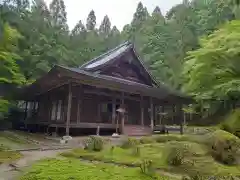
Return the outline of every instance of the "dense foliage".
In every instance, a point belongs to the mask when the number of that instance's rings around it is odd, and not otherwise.
[[[171,8],[164,17],[159,6],[150,14],[145,6],[140,2],[137,7],[136,11],[130,24],[125,25],[121,33],[116,26],[111,25],[110,18],[106,15],[102,21],[100,28],[96,26],[96,16],[93,10],[89,13],[86,25],[80,20],[72,30],[68,28],[67,19],[67,14],[63,0],[53,0],[48,8],[43,0],[11,0],[4,0],[0,2],[0,36],[1,40],[0,47],[1,65],[1,73],[0,78],[4,83],[11,84],[15,84],[30,83],[45,73],[56,64],[68,66],[77,66],[106,51],[127,40],[134,42],[138,52],[157,79],[177,89],[186,83],[187,90],[197,96],[203,92],[209,96],[214,95],[221,96],[226,92],[232,96],[238,89],[237,68],[234,64],[238,55],[239,22],[235,21],[230,23],[214,33],[214,35],[210,35],[224,23],[230,21],[239,17],[239,0],[231,0],[227,1],[223,0],[185,0],[181,3]],[[193,66],[192,62],[198,64],[190,73],[184,76],[184,82],[181,76],[183,69],[186,73]],[[205,65],[199,66],[204,62],[208,63],[210,53],[214,53],[207,69]],[[209,83],[205,82],[205,78],[212,71],[218,69],[215,73],[209,76]],[[7,101],[0,99],[0,109],[7,104]],[[199,38],[206,35],[209,35],[203,42],[199,43]],[[214,83],[211,82],[218,76],[225,76]],[[185,64],[187,52],[194,50],[187,59],[187,63]],[[221,88],[217,95],[214,92],[217,87]],[[219,69],[217,65],[212,69],[213,63],[219,63]],[[225,36],[229,31],[234,31],[231,35]],[[202,91],[201,87],[203,83],[207,83]],[[200,54],[204,59],[199,60]],[[217,58],[220,61],[213,61]],[[227,64],[226,68],[222,68]],[[209,88],[208,92],[205,88]]]
[[[238,64],[240,49],[239,43],[240,37],[240,21],[231,21],[223,26],[222,28],[216,31],[212,34],[201,40],[201,47],[197,50],[190,52],[184,67],[186,80],[185,88],[200,98],[204,98],[209,99],[213,98],[218,99],[238,98],[239,94],[239,89],[240,81],[239,76],[240,72],[238,68]]]
[[[227,115],[223,122],[220,124],[220,128],[223,130],[227,131],[239,137],[240,139],[240,120],[239,122],[240,116],[240,110],[239,108],[235,110],[234,110]]]

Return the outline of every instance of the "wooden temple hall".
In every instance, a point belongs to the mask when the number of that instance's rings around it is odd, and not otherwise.
[[[25,111],[26,115],[24,121],[25,125],[29,128],[40,128],[51,129],[52,132],[61,132],[67,135],[77,132],[79,133],[89,131],[96,133],[97,129],[101,132],[107,131],[116,132],[127,135],[142,135],[151,134],[155,126],[161,124],[162,122],[160,113],[169,108],[173,110],[173,114],[168,123],[180,125],[183,123],[183,116],[182,105],[190,103],[191,99],[182,95],[181,93],[172,91],[164,85],[157,82],[144,65],[136,53],[132,44],[127,42],[76,68],[72,68],[55,65],[49,72],[32,84],[21,89],[20,96],[26,103]]]

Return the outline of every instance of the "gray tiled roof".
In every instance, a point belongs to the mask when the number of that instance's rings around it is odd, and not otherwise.
[[[122,54],[128,50],[132,47],[132,44],[128,41],[120,45],[113,49],[112,49],[105,53],[93,59],[86,63],[81,66],[80,65],[80,69],[91,70],[89,69],[95,68],[108,62],[114,59]]]

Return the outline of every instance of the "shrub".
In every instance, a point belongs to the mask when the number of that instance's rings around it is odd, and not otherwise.
[[[164,152],[164,156],[166,157],[166,160],[169,165],[175,166],[179,166],[183,164],[185,159],[185,155],[186,157],[189,152],[188,147],[186,144],[175,141],[176,142],[173,142],[166,144],[166,148]]]
[[[240,139],[240,109],[235,109],[237,110],[232,111],[220,125],[220,128],[225,131],[227,131],[239,137]]]
[[[184,176],[183,175],[182,180],[190,180],[190,177],[186,176]]]
[[[185,176],[181,179],[184,180],[205,180],[209,179],[216,180],[239,180],[237,179],[239,178],[230,176],[222,177],[214,177],[216,176],[210,177],[202,176],[199,172],[198,174],[192,175],[189,177]]]
[[[239,153],[238,149],[240,146],[240,142],[239,138],[238,138],[232,134],[222,130],[218,130],[214,132],[207,135],[206,138],[209,141],[206,141],[206,145],[208,145],[209,151],[213,158],[218,161],[224,164],[229,165],[235,164],[239,155]]]
[[[211,133],[209,133],[203,138],[207,139],[203,142],[207,145],[208,145],[212,146],[215,141],[220,139],[221,140],[233,140],[239,143],[240,145],[240,139],[236,136],[228,132],[221,130],[217,130]]]
[[[133,146],[133,151],[132,152],[134,156],[140,156],[140,147],[136,146],[134,148]]]
[[[143,144],[150,144],[156,142],[154,138],[150,137],[144,137],[140,139],[140,143]]]
[[[184,155],[182,149],[181,149],[177,147],[172,147],[172,148],[169,153],[168,158],[168,162],[169,164],[174,166],[178,166],[183,164]]]
[[[203,176],[199,173],[197,173],[195,174],[190,176],[190,180],[204,180],[209,179]]]
[[[139,140],[132,138],[128,138],[124,140],[122,146],[121,144],[121,148],[122,148],[126,149],[131,148],[139,144],[140,143]]]
[[[152,161],[150,160],[143,160],[140,165],[140,168],[142,173],[148,175],[152,175],[150,176],[154,175],[154,169],[152,165]]]
[[[96,151],[100,151],[102,150],[104,146],[104,142],[102,138],[98,136],[91,136],[85,141],[84,142],[84,148],[85,150]]]
[[[236,143],[237,142],[233,140],[229,140],[219,139],[215,141],[212,147],[212,154],[213,158],[218,161],[227,165],[232,165],[236,163],[237,161],[238,155],[238,151]]]

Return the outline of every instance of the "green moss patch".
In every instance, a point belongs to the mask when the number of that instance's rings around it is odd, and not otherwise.
[[[13,152],[3,151],[0,150],[0,164],[5,163],[7,163],[18,159],[22,157],[22,156],[21,154],[17,152]]]
[[[29,143],[29,141],[28,143],[24,137],[13,132],[0,132],[0,147],[2,146],[3,148],[3,146],[8,149],[16,149],[27,148],[34,147],[34,145]]]
[[[95,180],[105,180],[109,179],[114,180],[151,180],[152,177],[145,175],[141,173],[139,168],[131,168],[108,165],[101,163],[92,163],[82,162],[79,160],[69,159],[63,160],[50,159],[44,160],[39,162],[32,167],[24,176],[19,179],[22,180],[27,180],[31,179],[38,180],[50,180],[48,179],[55,180],[84,180],[88,179]],[[155,179],[163,180],[169,178],[161,177],[156,177]]]

